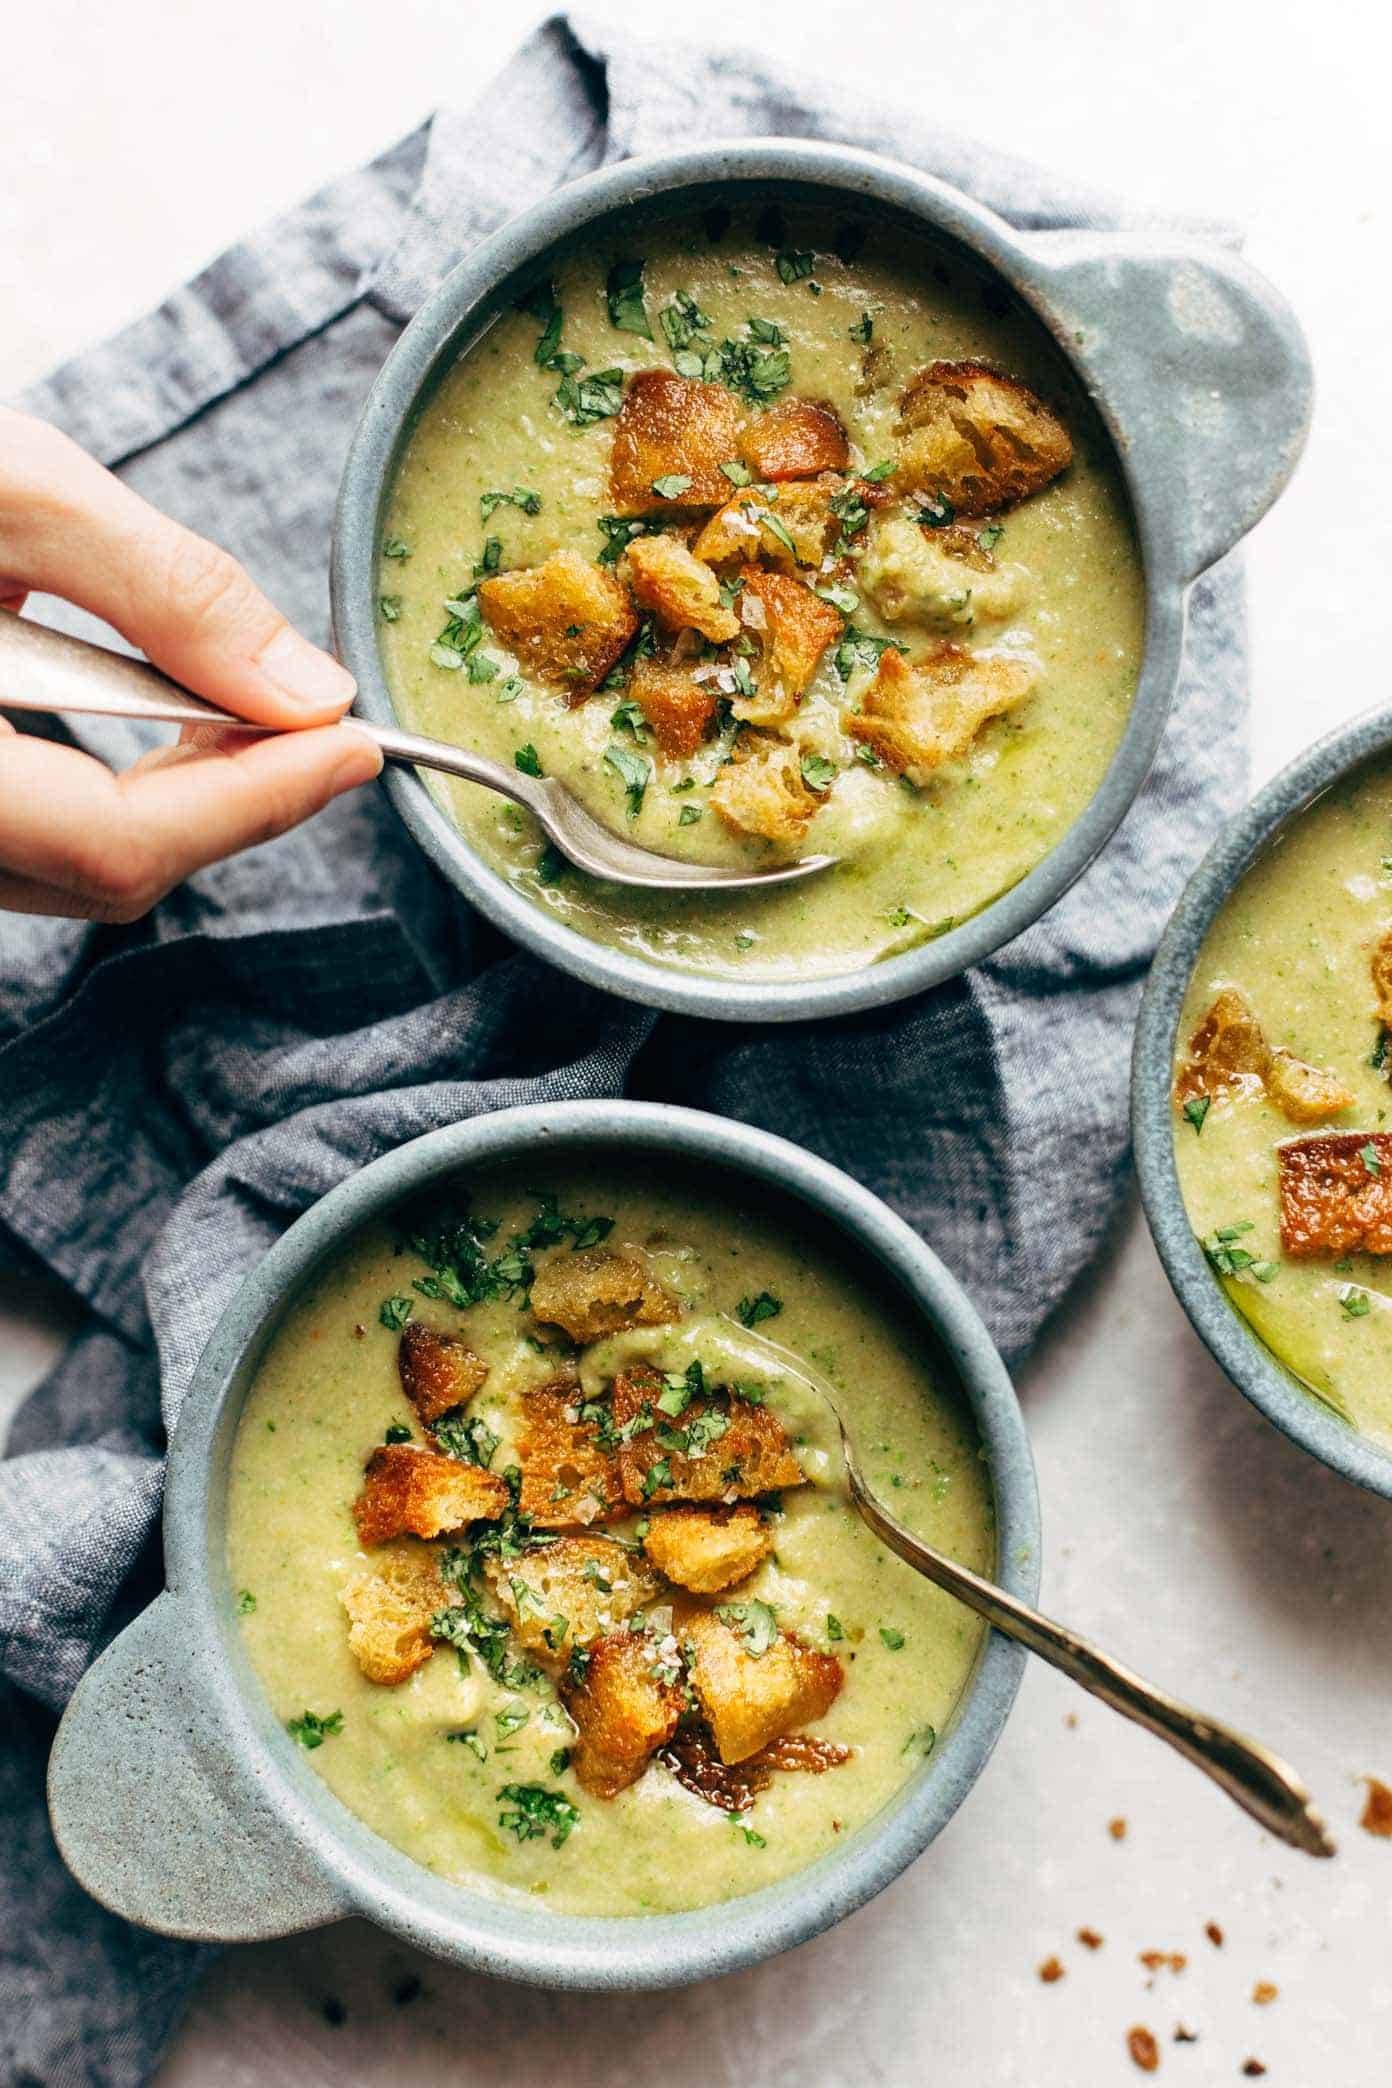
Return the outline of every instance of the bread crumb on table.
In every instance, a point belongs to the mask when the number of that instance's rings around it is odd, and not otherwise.
[[[1205,1925],[1205,1935],[1215,1947],[1222,1948],[1224,1941],[1224,1932],[1216,1921],[1210,1920]]]
[[[1263,2006],[1271,2004],[1278,1996],[1279,1988],[1273,1983],[1262,1979],[1254,1985],[1251,1998],[1256,2005]]]
[[[1127,1820],[1123,1817],[1115,1817],[1109,1821],[1107,1830],[1112,1839],[1118,1842],[1126,1838],[1127,1830]]]
[[[1392,1789],[1376,1777],[1369,1776],[1364,1779],[1367,1786],[1367,1798],[1359,1823],[1366,1832],[1381,1838],[1392,1838]]]
[[[1056,1955],[1051,1955],[1038,1967],[1038,1975],[1041,1982],[1048,1984],[1056,1983],[1065,1976],[1065,1967]]]
[[[1134,2026],[1127,2032],[1126,2041],[1129,2055],[1133,2063],[1140,2071],[1152,2073],[1158,2070],[1160,2062],[1160,2054],[1157,2042],[1152,2032],[1144,2026]]]
[[[1089,1950],[1096,1951],[1103,1946],[1104,1939],[1101,1934],[1089,1927],[1081,1927],[1076,1932],[1076,1939]]]

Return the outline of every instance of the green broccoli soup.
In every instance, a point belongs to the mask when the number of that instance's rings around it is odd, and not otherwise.
[[[571,1913],[634,1914],[696,1907],[749,1892],[808,1864],[865,1823],[928,1759],[968,1685],[983,1635],[977,1620],[887,1552],[850,1508],[830,1410],[797,1373],[810,1366],[844,1402],[873,1483],[904,1521],[977,1570],[993,1570],[995,1539],[989,1475],[971,1419],[931,1341],[844,1243],[781,1203],[733,1208],[703,1175],[660,1187],[635,1172],[580,1161],[559,1172],[491,1170],[357,1238],[296,1302],[269,1344],[239,1426],[230,1482],[228,1566],[246,1648],[274,1709],[340,1800],[384,1838],[442,1877]]]
[[[1279,1359],[1356,1430],[1392,1449],[1392,1142],[1388,1047],[1392,1013],[1392,769],[1380,761],[1332,788],[1280,837],[1229,896],[1205,940],[1182,1012],[1175,1075],[1175,1152],[1186,1207],[1212,1267],[1234,1304]]]
[[[1124,730],[1141,663],[1144,585],[1126,498],[1101,424],[1036,320],[960,256],[883,225],[721,211],[566,259],[465,351],[428,401],[404,453],[381,538],[378,606],[383,667],[403,722],[535,775],[557,776],[610,828],[668,855],[752,869],[829,852],[837,867],[808,883],[766,893],[659,895],[600,885],[564,864],[526,813],[479,787],[432,777],[430,787],[485,861],[514,887],[582,935],[676,967],[775,981],[851,971],[940,933],[996,899],[1051,851],[1095,793]]]

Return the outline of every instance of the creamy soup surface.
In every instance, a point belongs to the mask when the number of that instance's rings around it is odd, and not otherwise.
[[[428,403],[401,461],[381,540],[379,611],[383,666],[408,725],[568,784],[603,821],[646,846],[692,859],[755,866],[826,851],[839,865],[808,885],[764,895],[669,897],[602,887],[562,864],[524,812],[474,785],[426,779],[484,859],[517,889],[582,935],[681,968],[765,980],[847,972],[945,931],[1016,884],[1060,839],[1094,795],[1124,730],[1141,663],[1144,587],[1127,503],[1102,426],[1039,325],[962,260],[889,228],[820,217],[720,215],[648,231],[637,245],[573,255],[467,350]]]
[[[1326,793],[1252,869],[1223,906],[1203,945],[1182,1013],[1176,1062],[1175,1143],[1181,1187],[1194,1228],[1230,1297],[1278,1358],[1359,1432],[1392,1449],[1392,1105],[1387,1025],[1392,1017],[1392,770],[1378,762]]]
[[[924,1335],[833,1243],[804,1232],[781,1206],[734,1209],[701,1179],[663,1180],[581,1163],[559,1170],[485,1173],[387,1227],[365,1231],[295,1305],[268,1348],[243,1415],[232,1464],[228,1563],[245,1646],[273,1707],[341,1801],[390,1842],[442,1877],[569,1912],[622,1915],[690,1908],[745,1894],[813,1861],[867,1821],[929,1758],[965,1690],[982,1641],[977,1621],[887,1552],[850,1509],[826,1409],[796,1373],[800,1364],[822,1375],[847,1405],[873,1481],[903,1521],[979,1571],[992,1571],[996,1547],[988,1472],[970,1416]],[[776,1342],[777,1369],[754,1338]]]

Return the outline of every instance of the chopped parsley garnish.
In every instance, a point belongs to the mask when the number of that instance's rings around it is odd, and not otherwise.
[[[848,682],[858,667],[876,668],[882,654],[889,649],[907,651],[906,647],[894,640],[879,638],[849,625],[833,655],[833,664],[842,682]]]
[[[862,497],[852,484],[831,498],[830,509],[840,522],[841,528],[836,547],[837,553],[843,555],[853,549],[853,541],[865,528],[869,519],[869,509]]]
[[[840,772],[836,764],[823,756],[814,753],[803,756],[800,765],[800,772],[809,789],[820,795],[829,791]]]
[[[702,816],[702,808],[695,805],[685,805],[680,810],[678,820],[678,827],[687,827],[698,822]]]
[[[384,557],[393,560],[407,560],[411,555],[410,548],[404,540],[398,537],[392,537],[385,540],[382,547],[382,553]]]
[[[534,778],[540,778],[543,772],[540,758],[534,745],[529,743],[514,751],[514,764],[519,771]]]
[[[519,1703],[510,1705],[495,1714],[495,1723],[499,1740],[505,1739],[528,1724],[531,1714],[529,1708]]]
[[[384,1300],[379,1309],[379,1320],[382,1326],[392,1331],[399,1331],[410,1318],[413,1310],[413,1301],[408,1295],[397,1293]]]
[[[775,263],[780,279],[786,284],[812,277],[816,257],[812,251],[785,248],[776,255]]]
[[[1183,1106],[1183,1115],[1192,1125],[1197,1135],[1201,1133],[1211,1106],[1211,1097],[1207,1095],[1200,1095],[1185,1102]]]
[[[740,1832],[748,1845],[761,1849],[767,1846],[766,1838],[748,1825],[743,1815],[736,1811],[729,1811],[726,1816],[733,1826]]]
[[[736,932],[734,939],[736,950],[746,951],[755,945],[756,938],[753,933],[746,931]]]
[[[978,532],[977,541],[982,550],[990,553],[1004,536],[1004,526],[998,523],[989,523]]]
[[[783,1310],[783,1301],[765,1289],[756,1295],[741,1298],[736,1308],[737,1317],[746,1328],[753,1329],[761,1322],[776,1316]]]
[[[388,1425],[384,1433],[384,1442],[390,1445],[410,1442],[413,1438],[413,1432],[409,1426],[400,1422],[393,1422]]]
[[[610,723],[616,730],[629,732],[640,743],[648,737],[647,719],[636,699],[626,698],[617,705],[610,716]]]
[[[509,676],[502,683],[496,693],[496,699],[500,704],[515,701],[522,692],[525,685],[521,678],[516,676]]]
[[[906,1642],[905,1635],[902,1631],[895,1627],[880,1626],[877,1634],[887,1650],[894,1651],[902,1650]]]
[[[436,1443],[444,1454],[485,1469],[489,1467],[499,1446],[500,1439],[481,1417],[444,1416],[434,1424],[433,1431]]]
[[[734,486],[742,488],[748,486],[752,481],[752,472],[746,464],[739,460],[733,460],[722,463],[719,468]]]
[[[872,341],[874,324],[872,315],[867,309],[861,312],[859,320],[850,326],[848,331],[852,340],[862,345],[869,345]]]
[[[844,615],[851,616],[859,606],[859,597],[852,588],[838,584],[832,584],[814,589],[817,596]]]
[[[833,1613],[828,1613],[826,1620],[826,1633],[829,1641],[840,1641],[844,1639],[844,1628],[838,1617]]]
[[[715,1605],[715,1615],[745,1641],[745,1651],[753,1658],[761,1658],[777,1640],[779,1635],[776,1612],[768,1603],[756,1600]]]
[[[935,1727],[929,1723],[911,1730],[901,1750],[901,1756],[917,1748],[926,1756],[932,1753],[937,1744],[937,1733]]]
[[[641,1494],[644,1501],[649,1500],[658,1489],[672,1485],[672,1475],[670,1458],[663,1457],[652,1464],[644,1474],[641,1487]]]
[[[321,1746],[325,1738],[340,1733],[343,1726],[343,1715],[341,1709],[322,1717],[307,1709],[298,1718],[287,1721],[287,1730],[294,1739],[307,1750],[312,1751]]]
[[[549,1766],[552,1774],[558,1775],[563,1773],[569,1768],[571,1760],[571,1749],[563,1747],[555,1751],[550,1757]]]
[[[474,578],[495,574],[499,569],[502,552],[501,539],[496,536],[489,536],[485,541],[481,558],[472,571]]]
[[[649,759],[615,742],[605,750],[604,763],[617,775],[624,787],[629,818],[636,817],[641,810],[645,795],[653,774],[653,764]]]
[[[756,405],[768,400],[784,389],[791,380],[791,361],[777,323],[750,316],[744,339],[727,338],[714,347],[701,342],[675,356],[676,367],[682,375],[725,386]]]
[[[1236,1276],[1249,1271],[1253,1277],[1264,1283],[1271,1281],[1278,1272],[1278,1265],[1274,1261],[1264,1260],[1235,1243],[1255,1228],[1252,1221],[1242,1220],[1218,1229],[1201,1242],[1204,1252],[1215,1271],[1221,1275]]]
[[[655,1402],[659,1411],[672,1418],[679,1418],[693,1399],[702,1396],[705,1390],[704,1369],[699,1359],[693,1359],[683,1373],[667,1373],[664,1380],[665,1389]]]
[[[1380,1029],[1377,1041],[1368,1061],[1371,1068],[1381,1071],[1386,1069],[1389,1047],[1392,1037],[1386,1027]]]
[[[895,459],[889,458],[881,461],[859,475],[865,483],[878,484],[888,479],[895,469]]]
[[[598,526],[605,539],[604,545],[599,554],[598,563],[603,566],[615,564],[634,538],[650,533],[650,525],[643,519],[607,515],[598,517]]]
[[[1344,1314],[1351,1319],[1366,1316],[1371,1312],[1371,1299],[1367,1291],[1352,1285],[1346,1285],[1340,1289],[1339,1301]]]
[[[690,476],[676,473],[672,473],[660,477],[652,481],[652,491],[660,499],[667,501],[675,500],[691,490],[693,482]]]
[[[606,284],[606,298],[610,323],[613,328],[652,340],[653,336],[644,301],[643,282],[644,263],[640,260],[623,259],[615,263],[609,272]]]
[[[487,683],[495,680],[501,671],[500,663],[491,656],[480,651],[475,651],[469,655],[465,663],[468,682],[475,685]]]
[[[484,492],[480,497],[480,520],[485,523],[499,506],[510,505],[529,515],[536,515],[541,509],[541,495],[536,492],[519,486],[509,491],[496,490]]]
[[[956,511],[950,500],[942,493],[930,496],[915,518],[922,526],[937,528],[947,527],[955,521]]]
[[[257,1606],[256,1597],[248,1590],[244,1589],[239,1592],[237,1600],[237,1614],[242,1615],[247,1615],[255,1613]]]
[[[446,1743],[457,1743],[465,1746],[474,1754],[480,1762],[486,1762],[488,1758],[488,1749],[480,1734],[473,1730],[464,1730],[445,1734]]]
[[[659,314],[659,321],[670,348],[675,356],[690,348],[697,335],[708,331],[712,322],[687,292],[677,291],[672,300]]]
[[[555,402],[566,419],[576,426],[586,426],[618,413],[622,403],[623,370],[616,367],[591,374],[578,380],[573,372],[566,371],[555,395]]]
[[[402,607],[402,599],[399,595],[384,596],[379,599],[379,612],[384,622],[393,623],[399,619]]]
[[[1382,1165],[1377,1148],[1369,1141],[1360,1151],[1360,1157],[1363,1161],[1366,1168],[1372,1175],[1379,1175],[1382,1170]]]
[[[563,1793],[549,1790],[538,1784],[510,1784],[501,1788],[497,1795],[508,1807],[498,1815],[498,1826],[513,1833],[520,1843],[551,1834],[553,1848],[560,1849],[581,1818],[579,1810]]]
[[[567,860],[555,846],[548,842],[541,848],[535,867],[535,873],[539,883],[545,886],[552,886],[559,882],[568,867]]]
[[[796,561],[797,557],[797,546],[783,521],[769,508],[751,506],[747,511],[752,519],[765,528],[786,548]]]
[[[487,1615],[471,1590],[461,1589],[461,1600],[434,1615],[429,1629],[433,1639],[454,1645],[459,1654],[461,1667],[467,1667],[469,1653],[476,1653],[488,1674],[502,1686],[511,1689],[527,1687],[539,1680],[539,1672],[530,1662],[513,1653],[507,1622]],[[454,1562],[462,1560],[465,1575],[469,1570],[469,1554],[447,1552],[442,1569],[458,1583],[460,1568]]]

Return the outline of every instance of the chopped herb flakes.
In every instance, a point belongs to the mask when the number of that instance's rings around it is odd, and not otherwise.
[[[929,498],[916,517],[920,525],[933,528],[943,528],[951,525],[956,520],[956,511],[951,501],[943,494],[935,494]]]
[[[991,552],[1004,536],[1004,526],[998,523],[991,523],[984,526],[978,533],[977,540],[979,545],[984,551]]]
[[[445,1454],[487,1470],[501,1440],[480,1416],[466,1417],[456,1414],[441,1419],[435,1423],[433,1431],[437,1445]]]
[[[1367,1291],[1352,1285],[1345,1285],[1339,1292],[1339,1302],[1343,1312],[1348,1319],[1366,1317],[1371,1311],[1371,1299]]]
[[[1201,1133],[1211,1105],[1211,1098],[1207,1095],[1200,1095],[1185,1102],[1183,1106],[1183,1114],[1193,1127],[1197,1136]]]
[[[911,1730],[901,1750],[901,1755],[920,1750],[926,1756],[932,1753],[937,1744],[937,1733],[935,1727],[929,1723]]]
[[[708,331],[712,322],[688,293],[677,291],[672,300],[659,314],[659,321],[670,348],[674,355],[691,348],[698,334]]]
[[[555,395],[555,402],[564,417],[579,428],[618,414],[622,403],[623,370],[611,367],[578,380],[573,372],[565,372]]]
[[[606,284],[606,299],[611,326],[617,330],[629,332],[649,340],[653,338],[644,300],[643,283],[643,261],[626,259],[616,262],[609,272]]]
[[[521,487],[516,487],[510,491],[486,491],[480,497],[480,518],[484,524],[499,506],[510,505],[529,515],[538,514],[542,505],[540,493]]]
[[[878,1632],[878,1636],[887,1650],[894,1651],[902,1650],[906,1642],[904,1633],[897,1628],[881,1626]]]
[[[538,1784],[510,1784],[501,1788],[497,1795],[507,1808],[498,1814],[498,1825],[523,1842],[551,1835],[552,1847],[559,1850],[580,1820],[580,1811],[563,1793],[549,1790]]]
[[[1360,1156],[1369,1173],[1376,1175],[1380,1175],[1382,1168],[1380,1157],[1375,1146],[1370,1142],[1360,1149]]]
[[[820,755],[808,754],[803,756],[800,765],[800,772],[809,789],[820,795],[827,794],[840,772],[835,763]]]
[[[716,1605],[715,1615],[745,1641],[745,1650],[754,1658],[761,1658],[776,1641],[779,1635],[776,1612],[768,1603],[757,1600]]]
[[[514,765],[521,772],[534,778],[540,778],[543,773],[540,758],[534,745],[529,743],[514,751]]]
[[[748,1825],[744,1815],[736,1811],[730,1811],[725,1815],[731,1824],[742,1834],[745,1842],[750,1846],[761,1849],[767,1846],[766,1838]]]
[[[477,1758],[480,1762],[486,1762],[488,1758],[488,1748],[481,1736],[474,1729],[447,1733],[445,1737],[447,1743],[456,1743],[467,1747]]]
[[[413,1310],[413,1300],[405,1294],[394,1294],[383,1301],[379,1309],[379,1320],[382,1326],[391,1331],[399,1331],[410,1318]]]
[[[257,1606],[256,1598],[249,1590],[243,1589],[239,1594],[237,1600],[237,1614],[242,1615],[247,1615],[255,1613]]]
[[[1216,1230],[1201,1243],[1210,1264],[1219,1275],[1238,1276],[1246,1272],[1263,1283],[1270,1282],[1278,1272],[1278,1263],[1264,1260],[1235,1243],[1255,1228],[1252,1221],[1244,1220]]]
[[[382,555],[386,558],[393,560],[406,560],[412,555],[409,547],[404,540],[398,537],[392,537],[385,540],[382,547]]]
[[[775,263],[780,279],[786,284],[812,277],[816,258],[812,251],[785,248],[776,255]]]
[[[752,481],[752,473],[749,467],[740,460],[731,460],[721,464],[719,468],[732,484],[741,488],[748,486]]]
[[[402,607],[402,597],[395,595],[381,597],[379,601],[379,612],[384,622],[393,623],[399,619]]]
[[[687,827],[698,822],[702,816],[702,808],[695,805],[685,805],[679,810],[678,827]]]
[[[832,1613],[828,1613],[826,1620],[826,1634],[829,1641],[840,1641],[844,1639],[844,1628],[838,1617]]]
[[[897,641],[879,638],[849,625],[833,654],[833,664],[840,679],[847,683],[858,668],[876,668],[882,654],[889,648],[907,652],[907,647]]]
[[[763,1321],[779,1315],[783,1308],[783,1301],[764,1289],[758,1295],[742,1297],[736,1308],[737,1316],[744,1327],[752,1329]]]
[[[872,314],[867,310],[861,312],[859,320],[850,326],[848,330],[851,339],[861,345],[868,346],[872,341],[874,326]]]
[[[298,1743],[309,1751],[313,1751],[322,1745],[325,1738],[340,1733],[343,1725],[343,1715],[340,1709],[322,1717],[307,1709],[298,1718],[287,1721],[287,1730]]]
[[[409,1426],[400,1422],[393,1422],[388,1425],[384,1432],[384,1441],[388,1444],[400,1444],[413,1440],[413,1432]]]
[[[598,517],[598,525],[605,540],[597,561],[602,566],[615,565],[633,538],[650,533],[650,526],[645,520],[607,515]]]
[[[629,817],[636,817],[641,810],[645,795],[653,774],[653,764],[648,758],[616,743],[605,749],[604,763],[617,775],[624,787]]]
[[[687,475],[672,473],[658,478],[652,481],[652,491],[660,499],[667,501],[675,500],[691,490],[693,480]]]

